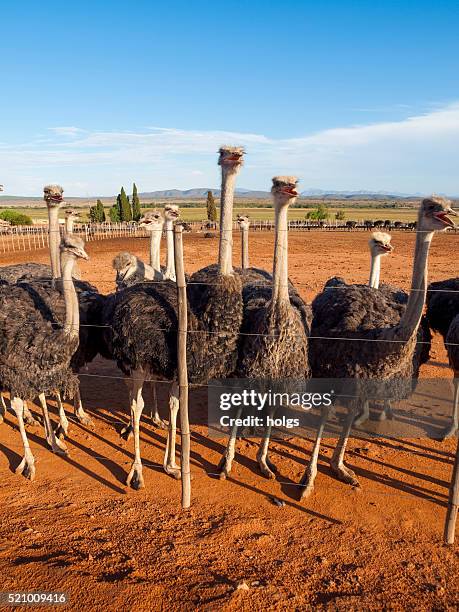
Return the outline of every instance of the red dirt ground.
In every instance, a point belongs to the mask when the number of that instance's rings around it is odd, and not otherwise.
[[[238,441],[232,478],[222,483],[213,475],[225,442],[207,438],[205,390],[190,393],[190,418],[192,425],[192,509],[180,511],[180,485],[161,470],[166,432],[151,427],[148,417],[143,418],[141,432],[146,488],[136,493],[123,484],[133,456],[133,443],[122,441],[117,432],[129,413],[127,390],[114,365],[98,358],[81,379],[84,404],[97,423],[94,432],[71,420],[68,458],[53,455],[45,445],[42,428],[29,428],[31,445],[37,461],[37,478],[32,484],[13,472],[21,457],[20,437],[11,414],[0,428],[1,518],[0,551],[1,590],[59,590],[69,592],[71,610],[284,610],[329,609],[347,610],[458,609],[458,548],[446,548],[441,541],[454,444],[424,440],[351,440],[348,462],[361,480],[360,490],[336,481],[327,465],[334,441],[324,441],[314,495],[299,503],[296,485],[310,456],[311,440],[294,439],[273,442],[271,456],[280,470],[277,481],[266,481],[259,473],[256,462],[257,441]],[[369,264],[366,244],[369,234],[310,232],[290,235],[290,277],[309,301],[332,275],[339,274],[351,282],[367,280]],[[81,264],[83,277],[107,292],[114,288],[110,259],[122,249],[147,257],[147,242],[141,238],[131,242],[120,240],[88,243],[91,262]],[[382,278],[408,289],[414,234],[393,233],[394,255],[384,261]],[[430,260],[430,280],[456,275],[459,235],[443,235],[435,237]],[[214,260],[218,241],[194,235],[185,235],[186,270],[191,272]],[[251,234],[251,264],[270,269],[273,234]],[[451,377],[441,338],[435,337],[430,363],[422,368],[422,377]],[[166,388],[160,390],[161,412],[166,417]],[[33,261],[47,261],[46,251],[34,252]],[[17,254],[14,259],[3,258],[2,263],[28,260]],[[285,501],[283,508],[272,503],[272,496]],[[239,258],[239,237],[235,238],[235,258]]]

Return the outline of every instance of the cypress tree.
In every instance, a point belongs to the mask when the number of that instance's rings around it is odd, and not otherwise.
[[[140,200],[139,199],[136,185],[137,184],[133,183],[132,200],[132,217],[134,221],[139,221],[142,215],[141,214]]]
[[[208,191],[207,194],[207,201],[206,205],[207,209],[207,216],[208,220],[212,222],[216,222],[217,220],[217,212],[215,203],[212,191]]]
[[[106,221],[106,218],[104,208],[102,203],[100,199],[97,199],[96,208],[97,222],[101,223]]]
[[[125,192],[124,187],[122,187],[121,192],[119,196],[120,208],[120,215],[121,221],[132,221],[132,212],[129,200]]]

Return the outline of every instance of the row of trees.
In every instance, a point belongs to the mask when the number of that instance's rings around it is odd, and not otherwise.
[[[132,201],[127,194],[122,186],[114,204],[109,210],[108,214],[111,222],[130,221],[138,221],[142,216],[136,183],[133,184]],[[100,223],[106,221],[106,214],[102,202],[98,198],[96,205],[91,207],[90,208],[89,214],[91,222],[96,222]]]

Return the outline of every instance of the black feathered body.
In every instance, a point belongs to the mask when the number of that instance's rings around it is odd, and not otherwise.
[[[37,308],[37,302],[41,302],[40,297],[25,283],[18,286],[0,285],[0,385],[2,389],[7,390],[25,400],[33,399],[41,393],[49,394],[58,391],[64,396],[72,396],[78,381],[71,368],[71,360],[78,346],[78,337],[65,332],[61,325],[61,320],[53,314],[53,310],[43,303],[41,308]],[[49,303],[63,299],[57,288],[49,297]]]
[[[315,298],[312,304],[313,317],[310,342],[310,360],[313,377],[323,378],[371,379],[384,382],[378,385],[378,392],[388,399],[402,399],[412,391],[412,381],[417,378],[422,359],[425,359],[425,349],[421,343],[425,341],[425,325],[407,341],[392,341],[391,330],[398,325],[406,307],[407,300],[403,299],[400,290],[389,285],[375,289],[363,284],[341,286],[331,285]]]
[[[0,279],[10,284],[15,284],[22,281],[32,281],[41,278],[51,278],[51,268],[49,265],[37,263],[24,263],[22,264],[16,264],[0,267]]]
[[[245,285],[243,291],[244,313],[238,350],[238,359],[237,376],[244,378],[252,378],[277,380],[286,378],[295,379],[304,379],[310,376],[308,353],[308,309],[294,289],[290,289],[290,304],[283,304],[278,308],[272,309],[272,282],[257,282]]]
[[[170,380],[175,377],[177,364],[177,288],[175,282],[168,281],[160,283],[140,283],[111,295],[107,297],[103,312],[104,338],[103,356],[115,359],[120,369],[128,376],[136,369],[146,370],[154,377]],[[197,284],[188,285],[188,324],[187,355],[189,380],[193,383],[204,383],[211,379],[230,375],[236,367],[238,334],[242,320],[242,293],[240,277],[236,275],[224,276],[200,271],[193,276]]]
[[[449,327],[448,333],[445,340],[450,364],[452,369],[457,373],[459,372],[459,313],[451,323]]]
[[[453,278],[442,281],[430,283],[428,287],[427,300],[427,318],[431,328],[435,331],[440,333],[445,340],[448,333],[449,328],[453,320],[459,313],[459,278]]]
[[[77,372],[85,365],[91,362],[98,354],[101,341],[101,316],[104,298],[93,285],[87,282],[75,280],[73,282],[78,297],[80,317],[79,340],[78,348],[72,357],[71,366],[73,371]],[[59,325],[63,325],[65,321],[65,304],[62,292],[62,282],[59,278],[54,282],[56,288],[53,288],[53,281],[49,278],[43,278],[27,283],[21,282],[17,284],[26,290],[45,319]]]

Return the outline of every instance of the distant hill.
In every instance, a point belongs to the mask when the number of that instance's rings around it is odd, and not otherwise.
[[[171,198],[175,199],[198,198],[207,198],[207,191],[211,191],[215,197],[220,197],[221,191],[220,189],[205,188],[192,188],[194,189],[182,190],[176,189],[147,192],[143,192],[139,193],[139,196],[144,199],[149,198],[156,199]],[[261,191],[236,188],[236,196],[243,198],[265,199],[271,196],[269,191]]]

